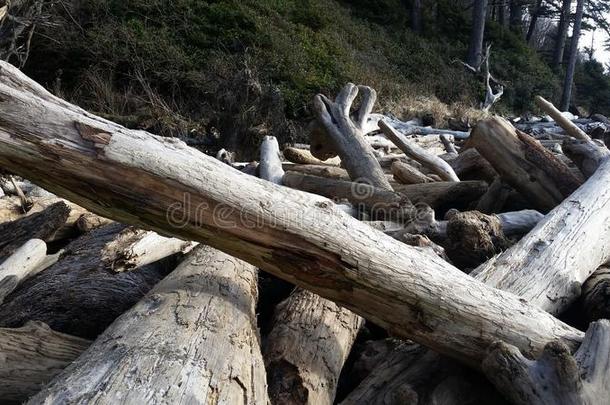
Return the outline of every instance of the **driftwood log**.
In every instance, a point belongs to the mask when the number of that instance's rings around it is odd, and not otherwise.
[[[433,179],[420,172],[420,171],[408,164],[403,163],[399,161],[395,161],[391,166],[391,170],[395,180],[403,184],[416,184],[433,182]]]
[[[119,315],[134,304],[164,276],[164,270],[154,265],[134,271],[119,273],[112,272],[112,265],[118,257],[112,256],[110,252],[123,252],[125,246],[120,243],[124,238],[124,232],[132,233],[124,225],[112,224],[98,229],[77,239],[66,246],[64,256],[57,263],[24,282],[5,298],[5,302],[0,307],[0,327],[19,327],[32,320],[46,323],[54,330],[72,335],[90,339],[94,338]]]
[[[350,83],[343,88],[334,102],[322,95],[317,95],[314,99],[314,106],[320,126],[316,127],[311,136],[312,155],[323,160],[339,155],[342,163],[353,181],[366,181],[370,185],[384,189],[392,190],[371,148],[364,138],[364,129],[376,100],[376,91],[366,86],[356,86]],[[350,109],[360,91],[364,97],[354,121],[350,115]]]
[[[9,294],[25,279],[33,275],[37,272],[43,269],[43,264],[46,257],[47,247],[44,241],[37,239],[32,239],[23,244],[24,245],[15,251],[0,264],[0,304],[4,301],[5,297]]]
[[[22,403],[41,390],[43,386],[58,374],[73,361],[90,345],[90,341],[80,338],[56,332],[43,323],[37,322],[28,322],[25,326],[16,329],[0,328],[0,359],[0,396],[3,404]]]
[[[513,295],[479,283],[441,259],[405,245],[336,210],[328,199],[277,186],[239,172],[187,146],[183,142],[127,129],[88,113],[52,95],[9,64],[0,62],[0,164],[7,169],[73,201],[104,217],[142,226],[189,240],[207,243],[354,311],[399,337],[412,339],[436,350],[475,365],[479,365],[491,343],[500,340],[513,344],[532,355],[540,353],[547,342],[559,339],[574,349],[583,339],[582,333]],[[84,183],[96,188],[95,198],[80,186]]]
[[[536,104],[545,112],[560,126],[571,136],[576,139],[578,139],[589,142],[591,141],[591,138],[583,131],[570,120],[563,115],[554,105],[540,96],[536,96],[535,99]]]
[[[488,160],[505,181],[529,199],[539,209],[547,212],[563,201],[569,195],[583,182],[576,178],[565,164],[531,137],[515,129],[504,119],[495,117],[480,123],[473,131],[467,143],[469,147],[474,147],[484,158]]]
[[[386,136],[393,142],[408,156],[421,163],[444,180],[459,182],[460,180],[450,165],[439,157],[434,155],[412,142],[410,142],[408,138],[396,130],[389,124],[382,120],[378,122],[380,128]]]
[[[119,318],[93,343],[91,347],[28,403],[33,404],[94,404],[127,403],[141,404],[202,403],[251,404],[267,403],[265,373],[256,325],[255,306],[257,297],[256,268],[207,246],[199,246],[188,256],[185,261],[132,308]]]
[[[364,320],[354,313],[308,291],[298,289],[276,308],[271,330],[264,345],[264,356],[269,387],[268,392],[272,403],[310,404],[331,405],[334,401],[339,376],[358,332]],[[284,174],[281,164],[277,141],[272,137],[265,137],[261,147],[261,178],[280,185]]]

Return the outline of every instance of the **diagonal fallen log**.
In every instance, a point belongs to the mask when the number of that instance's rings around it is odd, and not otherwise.
[[[393,142],[408,156],[421,163],[436,174],[440,176],[442,180],[459,182],[460,180],[450,165],[439,157],[434,155],[410,141],[403,135],[397,131],[389,124],[382,120],[379,123],[379,127],[388,138]]]
[[[43,323],[37,322],[28,322],[25,326],[16,329],[0,328],[0,387],[0,397],[3,403],[22,403],[35,394],[74,360],[90,345],[90,341],[80,338],[56,332]]]
[[[560,313],[580,295],[581,286],[589,276],[610,259],[610,228],[608,224],[610,220],[610,159],[607,159],[587,182],[550,213],[530,232],[515,245],[482,265],[473,272],[477,279],[502,289],[511,285],[511,291],[522,296],[527,296],[530,303],[554,314]]]
[[[573,348],[582,340],[584,334],[514,296],[477,282],[443,260],[404,245],[335,209],[328,199],[277,186],[239,172],[187,146],[183,142],[128,129],[97,117],[53,96],[9,64],[0,63],[0,165],[105,217],[142,226],[164,233],[209,244],[347,308],[401,337],[410,338],[433,349],[478,366],[491,342],[503,340],[533,355],[538,354],[547,342],[558,339]]]
[[[95,404],[123,403],[142,404],[203,403],[250,404],[267,403],[265,372],[261,354],[255,316],[255,305],[257,297],[256,268],[207,246],[199,246],[178,267],[132,308],[115,321],[78,359],[59,375],[42,391],[30,400],[29,404],[52,404],[68,403]]]
[[[554,342],[548,344],[538,360],[531,360],[523,356],[517,348],[500,342],[491,349],[489,356],[483,361],[483,369],[488,377],[504,395],[517,405],[541,404],[546,405],[563,404],[567,405],[598,404],[606,403],[610,397],[610,321],[602,320],[591,324],[579,349],[572,355],[569,349],[560,343]]]
[[[566,165],[538,142],[528,135],[517,130],[504,119],[495,117],[480,123],[473,131],[467,143],[468,147],[474,147],[488,161],[507,183],[527,197],[537,208],[546,212],[550,210],[560,203],[583,182],[574,176]]]
[[[333,404],[340,373],[364,320],[354,313],[308,291],[298,289],[276,308],[272,328],[264,345],[264,353],[269,385],[268,392],[272,403],[311,404]],[[273,137],[266,137],[261,146],[261,164],[260,177],[277,184],[281,184],[284,173],[281,164],[277,140]]]

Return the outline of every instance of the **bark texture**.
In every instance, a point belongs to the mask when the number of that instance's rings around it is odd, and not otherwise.
[[[255,318],[255,305],[257,297],[256,268],[207,246],[200,246],[193,251],[178,268],[162,281],[131,309],[114,322],[92,345],[87,351],[57,377],[41,392],[30,400],[28,404],[113,404],[117,403],[150,404],[194,403],[263,404],[268,402],[264,370]]]
[[[153,266],[125,273],[114,273],[109,264],[105,264],[101,257],[109,244],[116,243],[125,229],[125,225],[113,224],[98,229],[70,243],[65,249],[65,255],[59,262],[33,277],[25,281],[14,291],[5,298],[5,302],[0,307],[0,327],[19,327],[31,320],[44,322],[56,331],[91,339],[96,337],[118,316],[133,305],[164,276],[164,271]]]

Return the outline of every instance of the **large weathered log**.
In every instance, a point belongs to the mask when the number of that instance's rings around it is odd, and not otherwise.
[[[515,129],[506,120],[496,117],[478,123],[467,143],[469,147],[474,147],[490,162],[505,181],[528,198],[541,210],[547,211],[553,208],[574,191],[582,182],[572,174],[567,166],[531,137]]]
[[[488,161],[483,157],[474,149],[462,149],[457,156],[452,154],[443,155],[442,158],[447,161],[459,177],[463,180],[470,180],[475,179],[480,180],[484,180],[490,183],[498,176],[498,174]]]
[[[370,185],[391,191],[391,187],[374,155],[372,148],[365,140],[363,130],[376,100],[376,93],[372,88],[365,86],[359,86],[349,83],[341,91],[334,102],[322,95],[317,95],[314,99],[314,107],[316,111],[318,121],[322,128],[318,127],[312,135],[312,154],[317,158],[324,160],[337,155],[341,158],[342,165],[346,168],[352,180],[357,181],[366,180]],[[350,109],[360,90],[364,96],[355,121],[350,116]]]
[[[341,163],[339,157],[330,159],[323,161],[318,159],[313,156],[309,150],[300,149],[292,147],[288,147],[283,150],[283,154],[286,159],[290,162],[301,165],[326,165],[337,166]]]
[[[587,182],[543,219],[538,225],[515,245],[475,270],[477,279],[502,289],[509,285],[511,291],[522,296],[527,296],[530,303],[554,314],[560,313],[564,309],[580,295],[580,287],[590,275],[610,259],[610,228],[607,224],[610,220],[610,160],[606,160]]]
[[[311,404],[331,405],[334,401],[335,394],[340,373],[361,326],[365,321],[354,313],[308,291],[298,289],[276,308],[272,329],[266,340],[264,358],[266,362],[270,397],[272,403]],[[261,166],[260,177],[276,184],[281,184],[283,173],[276,138],[266,137],[261,147]]]
[[[584,284],[582,288],[582,305],[584,314],[589,322],[601,319],[610,319],[610,267],[606,266],[602,266],[591,275]]]
[[[438,175],[444,180],[459,182],[460,180],[449,164],[437,156],[428,152],[414,143],[409,141],[406,137],[397,131],[389,124],[382,120],[379,123],[379,127],[389,139],[393,142],[408,156],[419,162]]]
[[[305,290],[298,290],[278,307],[274,319],[274,326],[268,337],[264,347],[264,356],[267,367],[270,400],[275,404],[333,404],[339,375],[364,320],[348,310]]]
[[[517,348],[501,342],[497,343],[483,363],[483,368],[489,378],[503,394],[515,404],[520,405],[540,404],[545,405],[566,404],[564,405],[605,404],[610,397],[610,321],[604,320],[591,324],[579,349],[572,355],[569,349],[560,343],[554,342],[548,344],[538,360],[531,360],[523,356]]]
[[[46,257],[47,247],[45,242],[39,239],[33,239],[28,241],[11,255],[0,263],[0,304],[4,301],[5,297],[13,291],[23,280],[32,275],[41,268],[42,263]]]
[[[124,273],[114,273],[111,269],[115,258],[109,252],[122,252],[120,241],[124,239],[125,225],[113,224],[98,229],[73,241],[65,249],[65,255],[59,262],[24,282],[14,291],[5,298],[5,302],[0,307],[0,327],[19,327],[31,320],[44,322],[56,331],[86,338],[94,338],[119,315],[134,304],[165,275],[165,271],[154,266]]]
[[[482,285],[441,259],[404,245],[335,209],[328,199],[277,186],[242,173],[175,140],[127,129],[97,117],[53,96],[9,64],[0,63],[0,165],[105,217],[212,245],[351,310],[400,337],[409,338],[472,364],[479,364],[492,341],[503,340],[533,354],[539,353],[547,342],[559,338],[572,348],[581,341],[583,334],[513,295]],[[87,184],[97,191],[93,196],[82,184]]]
[[[54,235],[65,223],[69,215],[70,209],[64,202],[59,202],[50,206],[44,210],[11,222],[7,222],[0,224],[0,261],[7,256],[11,254],[28,240],[33,239],[40,239],[44,241],[50,241]]]
[[[56,332],[43,323],[37,322],[29,322],[24,326],[17,329],[0,328],[0,391],[0,397],[3,404],[22,403],[41,390],[43,386],[58,374],[74,360],[90,345],[90,341],[80,338]]]
[[[207,246],[199,246],[181,264],[131,309],[119,318],[93,343],[91,347],[28,403],[33,404],[100,404],[123,403],[144,404],[203,403],[251,404],[267,403],[265,373],[256,325],[255,308],[257,297],[256,268]]]

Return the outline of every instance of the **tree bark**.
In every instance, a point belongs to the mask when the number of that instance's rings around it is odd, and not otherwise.
[[[109,252],[122,252],[125,226],[118,224],[113,224],[98,229],[70,243],[65,249],[65,255],[59,262],[25,281],[14,291],[6,297],[5,301],[0,307],[0,327],[19,327],[31,320],[44,322],[57,331],[89,339],[94,338],[119,315],[134,304],[163,277],[164,271],[153,267],[122,273],[114,273],[111,269],[116,257]]]
[[[43,323],[37,322],[29,322],[24,326],[17,329],[0,328],[0,335],[0,378],[0,397],[3,403],[22,403],[41,390],[44,385],[58,374],[73,361],[92,343],[88,340],[56,332]]]
[[[495,117],[481,123],[474,129],[471,137],[468,142],[468,146],[476,148],[493,166],[506,182],[525,196],[540,210],[547,212],[560,203],[583,183],[572,174],[567,166],[539,143],[529,136],[517,130],[503,119]]]
[[[212,403],[255,404],[268,402],[264,369],[256,324],[255,309],[257,297],[256,268],[207,246],[200,246],[193,251],[178,268],[163,280],[131,309],[115,321],[92,345],[87,351],[57,377],[41,392],[30,400],[28,404],[97,404],[130,403],[164,404],[171,403]]]
[[[299,290],[277,307],[274,319],[274,325],[264,345],[264,356],[267,367],[271,404],[333,404],[340,373],[364,320],[348,310],[305,290]]]
[[[539,404],[546,405],[563,404],[567,405],[598,404],[605,403],[610,397],[610,323],[607,319],[591,324],[579,349],[572,355],[569,349],[560,343],[549,343],[538,360],[531,360],[523,356],[518,349],[501,342],[497,343],[483,363],[483,369],[488,377],[504,395],[517,405]]]
[[[602,319],[610,319],[610,267],[606,264],[598,269],[587,279],[582,288],[582,302],[583,312],[588,322],[590,322]]]
[[[530,232],[515,245],[486,263],[475,271],[477,279],[500,288],[510,285],[510,290],[518,295],[527,296],[528,302],[554,314],[560,313],[580,295],[580,287],[591,274],[610,259],[610,229],[607,225],[610,220],[610,160],[606,160],[596,173],[580,188],[550,213]]]
[[[584,6],[585,0],[577,0],[577,5],[570,48],[570,53],[563,86],[562,99],[560,106],[563,111],[568,111],[569,109],[572,96],[572,89],[578,53],[579,43],[581,32],[582,21],[584,10]]]
[[[10,65],[0,63],[0,165],[68,198],[102,216],[212,245],[351,310],[400,337],[413,339],[438,351],[477,365],[492,341],[503,340],[533,354],[539,353],[548,341],[561,339],[572,348],[582,340],[582,333],[512,295],[478,283],[441,259],[404,245],[335,209],[328,199],[277,186],[241,173],[214,159],[186,146],[183,142],[127,129],[94,116],[51,95]],[[88,184],[97,191],[94,197],[81,184]]]
[[[472,28],[470,36],[470,41],[468,50],[467,63],[476,69],[481,65],[483,54],[483,44],[487,10],[488,0],[475,0],[473,5],[472,24]]]
[[[560,71],[561,66],[563,62],[564,51],[570,24],[571,8],[572,0],[562,0],[562,3],[558,28],[553,53],[552,66],[556,73]]]
[[[40,239],[46,242],[50,240],[54,235],[65,223],[69,215],[70,209],[64,202],[58,202],[39,212],[14,221],[0,224],[0,261],[13,253],[26,242],[31,239]]]

